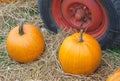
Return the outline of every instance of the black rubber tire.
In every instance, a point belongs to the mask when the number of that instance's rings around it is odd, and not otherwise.
[[[119,18],[119,21],[118,19],[120,25],[120,0],[112,0],[112,2],[118,14]],[[120,47],[120,26],[119,24],[119,28],[116,33],[117,33],[116,36],[115,41],[113,41],[113,47],[117,45],[119,45]]]
[[[101,3],[105,9],[108,17],[108,26],[106,31],[102,37],[98,39],[98,41],[100,44],[102,48],[103,49],[112,47],[114,45],[119,43],[120,41],[120,34],[119,36],[120,32],[119,33],[120,29],[120,0],[100,0]],[[56,33],[57,33],[57,32],[59,28],[55,22],[53,17],[52,14],[52,10],[51,8],[52,4],[52,0],[38,0],[38,8],[42,19],[46,26],[46,28]]]

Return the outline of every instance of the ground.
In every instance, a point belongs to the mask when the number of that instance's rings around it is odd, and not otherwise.
[[[88,76],[80,75],[73,75],[65,73],[63,71],[60,65],[58,58],[58,51],[61,44],[65,37],[69,35],[68,34],[63,32],[62,31],[57,34],[55,35],[49,31],[45,29],[44,30],[44,25],[39,15],[37,8],[37,4],[36,0],[20,0],[13,3],[7,4],[9,3],[0,3],[0,81],[105,81],[108,76],[109,75],[115,70],[120,67],[120,51],[117,46],[117,48],[104,50],[102,53],[102,61],[100,66],[95,73],[92,74]],[[33,62],[25,64],[23,64],[16,62],[12,59],[10,57],[6,49],[6,39],[8,34],[10,30],[19,24],[22,19],[25,19],[25,23],[33,24],[41,30],[44,36],[46,44],[46,47],[43,54],[39,58],[39,59]]]

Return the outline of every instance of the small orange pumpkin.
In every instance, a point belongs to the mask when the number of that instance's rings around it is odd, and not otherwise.
[[[83,74],[87,75],[92,73],[96,70],[99,65],[101,61],[101,48],[98,42],[91,36],[85,33],[84,34],[82,30],[81,33],[82,34],[77,33],[73,35],[66,38],[63,42],[60,48],[59,53],[59,59],[61,64],[64,71],[71,74]]]
[[[117,70],[112,74],[108,77],[106,81],[120,81],[120,69]]]
[[[9,33],[7,38],[6,43],[7,50],[11,57],[12,58],[18,62],[24,63],[31,62],[35,60],[41,55],[43,51],[45,46],[44,39],[42,34],[38,28],[32,25],[28,24],[23,25],[23,23],[18,27],[16,27],[12,29]]]

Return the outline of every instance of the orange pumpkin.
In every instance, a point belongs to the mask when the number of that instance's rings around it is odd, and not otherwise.
[[[59,53],[59,59],[61,64],[64,71],[71,74],[83,74],[87,75],[92,73],[96,70],[99,65],[101,61],[101,48],[98,42],[91,36],[85,33],[82,33],[82,30],[80,34],[78,33],[75,34],[66,38],[63,42],[60,48]]]
[[[0,2],[12,2],[16,0],[14,0],[0,0]]]
[[[29,24],[25,24],[25,25],[22,24],[18,27],[16,27],[12,29],[9,33],[7,38],[6,43],[7,50],[11,57],[12,58],[18,62],[24,63],[31,62],[35,60],[41,55],[43,51],[45,46],[44,39],[42,34],[38,28],[34,26]]]
[[[120,69],[117,70],[112,74],[108,77],[106,81],[120,81]]]

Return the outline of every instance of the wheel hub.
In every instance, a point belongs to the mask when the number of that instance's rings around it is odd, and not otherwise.
[[[102,14],[98,5],[95,4],[97,3],[93,0],[63,0],[61,7],[63,16],[66,21],[72,26],[75,28],[80,29],[87,29],[88,31],[95,30],[98,26],[100,23],[102,19]],[[92,7],[91,5],[92,3]]]
[[[86,15],[85,11],[81,8],[77,8],[79,9],[76,9],[74,13],[72,14],[74,14],[73,17],[74,17],[76,21],[83,22],[85,23],[87,20],[85,15]],[[87,11],[86,10],[86,12],[87,12]],[[71,15],[71,17],[72,17],[72,16]],[[82,24],[81,25],[82,27]]]

